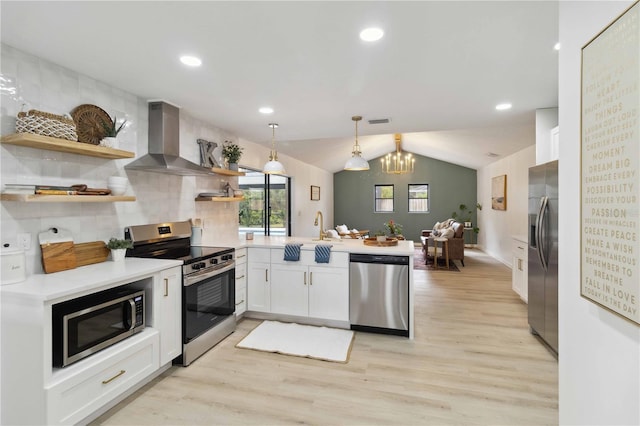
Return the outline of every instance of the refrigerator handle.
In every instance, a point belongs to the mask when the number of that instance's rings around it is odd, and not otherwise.
[[[547,220],[548,206],[548,197],[544,196],[541,201],[540,215],[538,231],[539,239],[538,249],[539,253],[539,257],[544,271],[548,271],[548,267],[546,249],[547,249],[546,245],[547,233],[545,230],[545,224]]]
[[[541,197],[536,218],[535,227],[535,246],[536,252],[540,263],[544,268],[544,262],[542,258],[541,245],[540,246],[541,241],[541,237],[540,233],[541,227],[542,209],[544,202],[544,197]]]

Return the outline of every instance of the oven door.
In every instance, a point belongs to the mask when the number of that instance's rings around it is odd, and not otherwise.
[[[183,338],[185,345],[234,313],[235,309],[235,261],[218,269],[205,271],[189,275],[184,277],[183,292]]]

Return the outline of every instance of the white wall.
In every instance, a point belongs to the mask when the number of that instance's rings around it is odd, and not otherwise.
[[[535,135],[532,129],[531,136],[531,146],[478,170],[477,180],[478,202],[482,204],[483,209],[478,211],[479,225],[481,229],[478,235],[478,245],[484,251],[510,267],[512,262],[512,237],[519,236],[526,238],[527,232],[528,188],[528,168],[535,165],[536,157]],[[506,211],[492,210],[491,205],[491,181],[493,177],[507,174],[507,207]]]
[[[0,183],[18,183],[68,185],[83,183],[95,188],[105,188],[110,175],[128,176],[130,184],[127,194],[136,196],[137,202],[105,203],[36,203],[2,202],[0,242],[15,244],[17,233],[32,233],[32,248],[27,253],[27,270],[29,274],[42,272],[37,234],[53,226],[70,229],[76,243],[101,240],[105,241],[114,236],[122,237],[124,226],[186,219],[197,217],[204,219],[204,241],[213,244],[238,238],[238,202],[194,202],[198,192],[222,188],[228,179],[237,187],[237,178],[180,176],[124,170],[124,166],[133,159],[111,160],[2,144],[0,148]],[[25,110],[34,109],[60,114],[67,113],[77,106],[85,103],[98,105],[111,115],[127,119],[129,125],[119,136],[120,148],[135,152],[137,158],[148,152],[147,135],[148,108],[146,100],[101,82],[1,44],[1,99],[0,122],[3,135],[15,132],[15,115],[26,105]],[[292,196],[293,234],[313,235],[313,213],[321,208],[332,219],[333,203],[332,174],[282,155],[282,161],[293,181]],[[268,157],[269,149],[248,141],[240,140],[234,135],[196,119],[181,110],[180,119],[181,156],[199,164],[198,138],[221,142],[228,139],[236,141],[246,149],[240,164],[261,169]],[[309,185],[321,186],[321,201],[310,202]],[[265,139],[271,136],[265,122]]]
[[[560,36],[559,103],[560,107],[559,124],[561,131],[559,181],[560,200],[559,235],[559,354],[559,424],[640,425],[640,327],[580,297],[580,228],[579,221],[580,199],[580,114],[581,48],[630,5],[628,1],[620,2],[599,1],[595,2],[560,2]]]
[[[551,130],[557,126],[558,126],[558,107],[553,107],[551,108],[536,109],[536,164],[541,164],[558,159],[553,156]]]

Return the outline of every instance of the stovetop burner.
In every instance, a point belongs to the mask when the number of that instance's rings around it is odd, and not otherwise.
[[[191,227],[189,222],[174,222],[151,225],[132,226],[125,228],[125,238],[131,240],[134,244],[134,249],[127,249],[127,257],[137,257],[182,260],[185,265],[197,262],[205,261],[212,258],[234,253],[234,249],[227,247],[199,246],[190,246]]]

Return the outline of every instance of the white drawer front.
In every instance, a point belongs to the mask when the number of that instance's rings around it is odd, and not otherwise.
[[[247,260],[247,250],[246,248],[242,248],[240,249],[236,249],[234,255],[235,255],[235,259],[236,265],[246,264]]]
[[[527,253],[528,244],[524,242],[517,240],[513,239],[515,240],[512,240],[512,246],[513,254],[519,256],[523,256]]]
[[[246,292],[245,288],[240,289],[236,288],[235,295],[235,312],[236,316],[238,316],[245,312],[247,308]]]
[[[150,334],[144,339],[114,354],[100,363],[99,368],[93,368],[84,370],[48,390],[47,397],[48,419],[51,424],[74,424],[80,421],[152,373],[159,368],[159,340],[157,331]],[[98,358],[99,353],[92,356]]]

